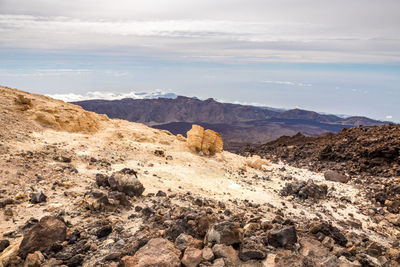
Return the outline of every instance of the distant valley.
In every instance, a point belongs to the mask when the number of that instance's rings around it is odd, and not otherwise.
[[[202,100],[181,96],[174,98],[138,99],[128,98],[117,100],[91,100],[72,102],[90,111],[107,115],[111,118],[117,118],[142,123],[155,128],[168,130],[174,134],[180,134],[185,135],[190,128],[192,124],[198,124],[206,128],[219,132],[223,137],[225,149],[233,151],[237,150],[248,144],[254,145],[261,144],[274,140],[284,135],[291,136],[299,132],[308,136],[314,136],[326,132],[337,132],[344,128],[349,128],[360,125],[367,126],[387,124],[384,122],[364,117],[358,116],[344,118],[334,115],[327,115],[299,109],[283,110],[254,106],[225,103],[218,102],[213,99]]]

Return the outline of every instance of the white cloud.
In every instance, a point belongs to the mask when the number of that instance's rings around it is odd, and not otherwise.
[[[392,119],[394,117],[392,115],[388,115],[384,118],[388,119]]]
[[[313,85],[309,83],[294,82],[292,81],[280,81],[264,80],[266,81],[261,81],[261,83],[265,83],[281,85],[295,86],[306,87],[310,87]]]
[[[231,61],[268,62],[285,61],[292,62],[400,62],[400,31],[383,29],[375,30],[362,30],[351,27],[333,26],[324,21],[318,20],[311,22],[300,20],[268,20],[256,17],[227,17],[223,19],[207,18],[196,16],[192,19],[184,18],[159,18],[149,17],[145,19],[119,18],[102,19],[82,16],[77,17],[45,15],[41,16],[26,14],[0,14],[0,33],[3,37],[0,48],[20,48],[54,50],[66,49],[79,52],[94,53],[156,57],[163,57],[186,60]]]
[[[175,98],[178,96],[168,90],[156,90],[153,92],[137,92],[133,91],[126,93],[103,92],[97,91],[92,91],[85,94],[76,94],[72,93],[64,94],[51,94],[47,96],[67,102],[73,102],[77,101],[101,99],[104,100],[118,100],[126,98],[139,99],[144,99],[167,98]]]

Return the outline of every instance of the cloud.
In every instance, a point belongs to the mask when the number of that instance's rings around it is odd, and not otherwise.
[[[278,81],[264,80],[266,81],[261,81],[261,83],[265,83],[281,85],[295,86],[306,87],[310,87],[313,85],[309,83],[304,83],[289,81]]]
[[[176,98],[177,96],[176,94],[172,93],[168,90],[163,90],[159,89],[152,92],[137,92],[133,91],[126,93],[103,92],[97,91],[92,91],[85,94],[76,94],[72,93],[64,94],[51,94],[47,95],[47,96],[67,102],[71,102],[89,100],[95,100],[99,99],[106,100],[118,100],[126,98],[139,99],[144,99],[167,98]]]
[[[189,61],[209,61],[230,62],[235,61],[258,62],[394,62],[400,62],[400,32],[396,30],[381,30],[368,31],[356,29],[352,27],[333,26],[323,21],[308,22],[301,20],[269,20],[249,17],[205,18],[197,16],[193,19],[183,18],[159,18],[149,17],[145,19],[119,18],[102,19],[82,16],[74,17],[66,16],[18,14],[0,14],[0,32],[3,36],[0,49],[15,48],[58,51],[63,50],[75,51],[77,53],[100,53],[104,55],[132,55],[163,58],[171,58]]]
[[[393,116],[392,115],[388,115],[384,118],[389,119],[393,119]]]

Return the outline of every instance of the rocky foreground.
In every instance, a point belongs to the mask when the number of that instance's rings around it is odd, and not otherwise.
[[[365,181],[332,171],[321,173],[277,163],[270,163],[256,157],[249,158],[209,148],[212,153],[198,153],[191,150],[185,138],[137,124],[119,120],[111,120],[104,116],[84,111],[80,107],[1,86],[0,91],[1,120],[0,137],[0,266],[398,266],[400,262],[400,216],[395,204],[399,194],[399,180],[394,177],[375,181],[376,192],[365,186]]]

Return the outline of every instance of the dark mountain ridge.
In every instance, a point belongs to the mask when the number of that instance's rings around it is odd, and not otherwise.
[[[349,117],[345,119],[335,115],[324,115],[316,112],[298,109],[287,110],[271,109],[263,107],[218,102],[213,99],[201,100],[194,98],[179,96],[174,99],[163,98],[153,99],[134,99],[128,98],[120,100],[92,100],[73,102],[85,109],[93,112],[105,114],[112,118],[117,118],[146,124],[155,128],[168,130],[175,134],[181,134],[185,135],[191,124],[199,124],[207,128],[220,132],[225,142],[225,149],[236,150],[247,144],[261,144],[275,139],[283,135],[293,135],[299,132],[309,136],[314,136],[326,132],[337,132],[344,128],[349,128],[361,125],[368,126],[385,124],[385,122],[374,120],[364,117]]]

